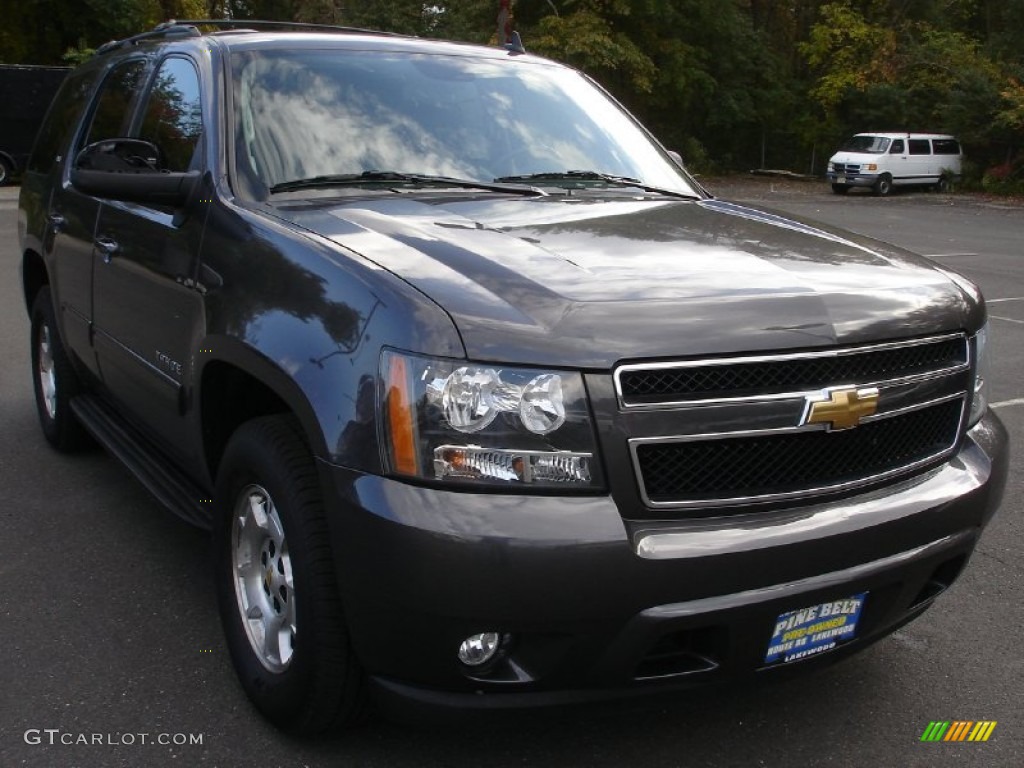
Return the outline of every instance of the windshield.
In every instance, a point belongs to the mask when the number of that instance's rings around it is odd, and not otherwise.
[[[861,135],[856,135],[844,142],[839,151],[858,152],[876,154],[881,154],[887,151],[891,140],[888,138],[875,136]]]
[[[648,185],[695,195],[684,173],[658,148],[632,119],[576,71],[553,64],[510,58],[495,61],[483,58],[331,49],[236,51],[232,57],[237,172],[253,196],[263,197],[270,188],[300,179],[381,171],[487,182],[532,174],[581,170],[639,180]]]

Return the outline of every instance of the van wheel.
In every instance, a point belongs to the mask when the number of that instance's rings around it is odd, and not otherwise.
[[[849,191],[849,186],[840,184],[832,184],[831,186],[833,193],[841,195],[846,195]]]
[[[887,174],[883,174],[876,182],[873,188],[873,194],[876,196],[889,196],[892,190],[892,180],[891,176]]]
[[[260,712],[279,728],[295,734],[314,734],[353,723],[362,712],[364,697],[363,673],[350,644],[342,606],[315,464],[296,422],[287,416],[257,418],[242,425],[229,440],[217,477],[214,543],[218,605],[230,655],[241,685]]]
[[[13,174],[13,168],[10,162],[5,157],[0,157],[0,186],[3,186],[9,183]]]
[[[951,190],[951,184],[950,180],[948,176],[941,176],[938,182],[935,187],[937,191],[943,194],[948,194]]]

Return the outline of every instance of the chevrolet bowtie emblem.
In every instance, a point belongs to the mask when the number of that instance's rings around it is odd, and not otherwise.
[[[826,424],[828,430],[843,430],[858,426],[863,418],[873,415],[876,411],[880,393],[877,388],[840,387],[823,390],[820,394],[808,396],[801,424]]]

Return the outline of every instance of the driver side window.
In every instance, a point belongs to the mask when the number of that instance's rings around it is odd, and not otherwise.
[[[195,67],[186,58],[173,57],[165,60],[154,78],[137,138],[156,144],[163,152],[163,168],[172,172],[184,172],[197,169],[199,160],[197,150],[202,132],[202,113],[199,78]]]
[[[102,90],[96,102],[86,140],[82,142],[82,146],[109,139],[127,136],[135,97],[138,92],[147,68],[147,62],[142,59],[134,59],[116,66],[108,75],[101,86]]]
[[[903,154],[905,150],[904,149],[904,141],[901,139],[897,139],[892,142],[892,145],[889,151],[890,154]]]

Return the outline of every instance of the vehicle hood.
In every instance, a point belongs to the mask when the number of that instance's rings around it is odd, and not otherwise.
[[[842,151],[836,153],[830,158],[830,162],[848,164],[861,164],[874,163],[878,164],[884,162],[886,155],[860,152]]]
[[[606,369],[621,360],[807,348],[906,337],[977,326],[981,309],[960,283],[922,258],[887,245],[817,225],[723,201],[565,196],[526,198],[437,194],[352,200],[286,202],[273,205],[274,214],[358,254],[405,280],[447,311],[457,326],[469,358],[501,362]]]

